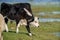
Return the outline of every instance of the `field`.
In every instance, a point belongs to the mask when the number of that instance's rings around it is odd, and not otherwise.
[[[37,27],[30,27],[31,29],[32,34],[33,32],[33,36],[32,37],[28,36],[27,31],[24,26],[22,26],[19,28],[20,30],[18,34],[16,32],[15,34],[15,30],[16,26],[15,28],[15,23],[12,24],[8,23],[9,29],[11,31],[7,32],[3,32],[4,38],[4,40],[60,40],[60,37],[57,36],[51,33],[58,32],[60,32],[60,22],[51,22],[53,23],[49,22],[51,23],[45,22],[47,23],[40,23],[40,27],[36,28]],[[12,26],[12,27],[11,28],[11,26]]]
[[[47,12],[57,11],[60,11],[60,7],[52,6],[54,7],[48,6],[50,7],[44,6],[46,7],[42,6],[32,6],[32,11],[34,15],[42,18],[60,18],[60,14],[54,15],[51,13],[51,15],[48,15],[41,16],[37,13],[44,12],[46,12],[46,14],[49,14]]]
[[[52,6],[46,7],[48,6],[31,6],[33,13],[43,12],[47,12],[56,11],[60,11],[60,6],[56,7],[57,6],[50,7]]]
[[[31,31],[33,34],[34,35],[30,37],[29,35],[28,37],[28,33],[25,27],[26,26],[22,26],[19,28],[20,30],[18,34],[16,32],[15,34],[16,29],[15,25],[16,27],[15,23],[10,24],[10,22],[8,23],[9,31],[10,32],[3,32],[3,34],[4,40],[60,40],[60,36],[57,36],[52,33],[59,32],[60,32],[60,22],[44,22],[46,23],[40,22],[39,25],[40,23],[40,27],[36,28],[37,27],[30,27]],[[60,11],[60,7],[45,7],[37,6],[33,6],[32,9],[34,15],[42,18],[60,18],[60,15],[55,15],[47,16],[49,15],[41,16],[37,15],[38,13],[43,11],[44,12],[58,11]],[[36,15],[36,13],[37,13],[37,14]]]

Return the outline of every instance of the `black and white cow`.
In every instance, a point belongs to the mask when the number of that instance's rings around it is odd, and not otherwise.
[[[30,22],[33,22],[34,21],[34,17],[32,13],[31,7],[29,3],[18,3],[14,4],[2,3],[1,6],[1,12],[2,14],[5,18],[5,22],[8,23],[8,19],[16,21],[16,27],[17,25],[16,29],[16,33],[18,33],[19,29],[18,28],[20,24],[19,23],[20,20],[22,19],[26,19],[27,21],[27,23],[26,28],[30,36],[32,36],[32,35],[30,31],[30,27],[29,26]],[[8,28],[7,29],[8,31]]]

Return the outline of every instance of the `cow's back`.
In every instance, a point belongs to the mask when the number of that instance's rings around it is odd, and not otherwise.
[[[1,14],[4,16],[6,16],[10,10],[11,6],[11,4],[5,3],[1,3]]]

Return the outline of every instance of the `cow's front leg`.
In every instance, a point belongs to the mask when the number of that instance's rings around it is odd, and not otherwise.
[[[8,31],[8,27],[6,23],[5,24],[5,29],[7,33]]]
[[[32,36],[32,32],[31,34],[29,24],[28,22],[26,28],[29,34],[29,36]]]
[[[8,20],[9,19],[5,18],[5,28],[7,33],[8,31],[8,25],[7,27]]]
[[[16,23],[16,33],[20,32],[19,31],[20,22],[18,20]]]

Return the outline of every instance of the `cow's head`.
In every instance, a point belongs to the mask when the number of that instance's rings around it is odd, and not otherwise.
[[[39,18],[38,17],[34,17],[34,21],[29,24],[33,26],[35,27],[39,27]]]

